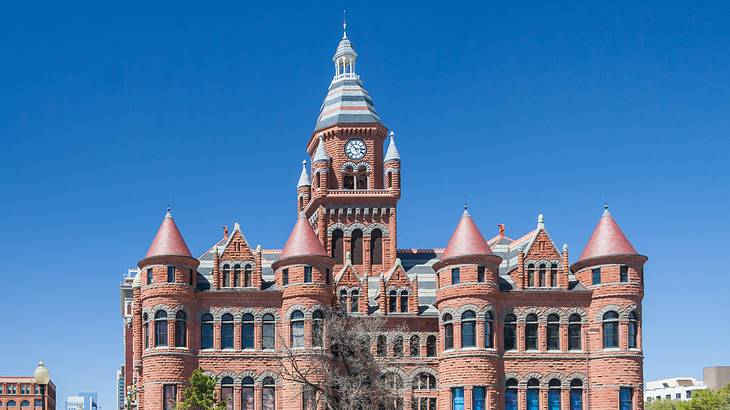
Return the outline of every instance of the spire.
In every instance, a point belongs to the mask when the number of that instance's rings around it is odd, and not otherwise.
[[[279,260],[295,257],[310,256],[319,256],[328,257],[327,253],[318,238],[304,214],[301,213],[280,255]]]
[[[384,162],[386,162],[392,160],[396,160],[400,161],[400,155],[396,146],[394,139],[394,133],[392,130],[389,135],[390,135],[390,142],[384,158]]]
[[[298,183],[297,188],[308,186],[311,186],[311,182],[306,168],[306,160],[302,160],[302,170],[299,179]]]
[[[192,257],[192,256],[182,236],[174,221],[168,206],[166,214],[151,245],[148,250],[145,258],[157,256],[179,256]]]
[[[538,230],[544,230],[545,228],[544,222],[544,218],[543,214],[539,214],[538,216],[537,227]]]
[[[620,255],[636,255],[637,251],[624,234],[610,213],[606,204],[602,215],[591,236],[578,261],[582,261],[598,257]]]
[[[474,255],[487,255],[492,253],[492,251],[476,225],[468,211],[467,207],[465,204],[463,214],[447,245],[446,249],[442,255],[440,260],[444,260],[458,257]]]
[[[312,160],[313,163],[322,162],[328,162],[331,158],[327,153],[323,138],[323,134],[319,132],[318,137],[319,141]]]

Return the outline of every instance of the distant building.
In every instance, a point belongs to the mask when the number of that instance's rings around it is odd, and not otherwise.
[[[704,381],[708,389],[717,389],[725,386],[730,384],[730,366],[711,366],[703,369],[703,373]]]
[[[98,394],[94,392],[81,392],[77,395],[84,398],[84,407],[83,405],[84,410],[98,410]]]
[[[17,410],[30,410],[31,406],[36,409],[41,409],[42,405],[42,399],[40,386],[36,384],[32,376],[28,377],[0,376],[0,409]],[[50,380],[45,390],[46,410],[55,410],[56,406],[56,387]]]
[[[122,367],[122,379],[124,384],[121,388],[120,398],[117,399],[120,404],[120,409],[126,407],[126,392],[133,383],[133,365],[132,361],[133,357],[132,341],[133,337],[132,328],[132,307],[133,299],[132,286],[134,278],[139,271],[136,269],[128,269],[122,280],[120,287],[120,311],[122,318],[122,332],[123,336],[122,341],[124,360]],[[116,381],[119,382],[119,376]]]
[[[117,393],[117,406],[118,410],[123,410],[125,407],[125,379],[124,375],[125,367],[123,364],[117,371],[116,377]]]
[[[68,396],[65,405],[65,409],[68,410],[84,410],[84,397],[80,396]]]
[[[676,377],[671,378],[647,382],[644,394],[645,401],[648,402],[659,400],[673,400],[684,401],[691,400],[692,396],[696,390],[703,390],[708,388],[703,382],[690,377]]]

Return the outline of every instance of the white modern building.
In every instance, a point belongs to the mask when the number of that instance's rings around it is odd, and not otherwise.
[[[65,405],[66,403],[66,410],[84,410],[84,399],[86,399],[82,396],[68,396]]]
[[[702,382],[690,377],[676,377],[652,381],[647,381],[644,393],[644,398],[645,402],[650,402],[660,400],[674,400],[683,401],[690,400],[695,391],[707,389],[707,386]]]

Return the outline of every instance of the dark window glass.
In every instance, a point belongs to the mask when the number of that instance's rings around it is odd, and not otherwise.
[[[186,334],[187,336],[186,327],[186,316],[183,311],[179,311],[176,313],[175,334],[175,347],[186,347]]]
[[[401,292],[400,299],[400,311],[404,313],[408,313],[408,296],[409,298],[408,292],[404,290],[404,291]]]
[[[529,314],[526,319],[525,330],[525,350],[537,350],[538,346],[538,327],[537,316],[533,314]]]
[[[544,264],[540,264],[539,267],[539,286],[541,287],[545,287],[546,285],[546,265]]]
[[[310,266],[305,266],[304,269],[304,283],[311,283],[312,281],[312,267]]]
[[[375,229],[371,233],[370,252],[371,264],[382,264],[382,231],[379,229]]]
[[[559,286],[558,285],[558,265],[554,263],[552,265],[551,263],[550,274],[550,282],[551,280],[550,286],[555,287]]]
[[[485,267],[483,266],[478,266],[477,269],[477,282],[481,283],[485,282]]]
[[[221,349],[233,349],[234,345],[234,317],[230,314],[227,313],[222,316],[221,329]]]
[[[176,385],[172,384],[164,384],[163,387],[163,410],[174,410],[176,406],[177,392]]]
[[[561,410],[561,393],[559,381],[557,387],[550,385],[548,392],[548,410]],[[550,382],[553,383],[553,381]]]
[[[230,377],[224,377],[221,382],[221,397],[222,401],[226,406],[226,410],[233,410],[234,406],[233,399],[233,393],[234,389],[233,384],[233,379]]]
[[[243,315],[242,322],[242,349],[254,349],[254,317],[251,313],[247,313]]]
[[[467,347],[476,347],[476,314],[472,311],[466,311],[462,314],[461,321],[461,344],[462,348]]]
[[[452,410],[464,410],[464,389],[461,387],[455,387],[451,389],[452,403]]]
[[[486,388],[479,386],[474,386],[472,392],[472,410],[485,410]]]
[[[569,350],[582,350],[581,321],[580,315],[576,314],[572,314],[569,318],[569,323],[568,330]]]
[[[609,311],[604,314],[603,319],[603,348],[617,348],[619,339],[618,334],[618,314],[613,311]]]
[[[527,410],[540,410],[539,395],[539,381],[535,379],[530,379],[527,384],[526,405]]]
[[[582,401],[583,403],[582,396],[583,391],[581,386],[583,385],[582,380],[578,379],[573,379],[570,384],[570,410],[583,410]]]
[[[290,321],[290,347],[295,348],[304,347],[304,315],[302,312],[297,310],[292,313]]]
[[[239,264],[235,264],[237,265],[234,265],[233,276],[233,286],[236,287],[240,287],[241,268]]]
[[[389,292],[389,313],[393,313],[397,312],[397,291],[393,290]]]
[[[601,269],[599,268],[595,268],[593,269],[592,270],[592,285],[599,285],[601,282]]]
[[[451,273],[451,283],[452,285],[459,284],[460,282],[460,269],[458,268],[452,268]]]
[[[343,263],[344,250],[343,239],[344,235],[343,231],[339,229],[335,229],[332,233],[332,237],[331,242],[332,243],[331,250],[331,256],[335,261],[336,263],[341,264]]]
[[[638,324],[637,317],[636,313],[632,311],[629,315],[628,332],[628,348],[637,348],[637,342]]]
[[[351,293],[351,302],[350,311],[353,312],[358,312],[359,296],[359,291],[354,289]]]
[[[153,270],[152,268],[148,268],[146,272],[147,278],[147,285],[151,285],[153,282]]]
[[[517,380],[511,379],[506,382],[505,397],[505,410],[518,410],[517,384]]]
[[[444,328],[444,348],[445,350],[453,348],[453,328],[452,317],[449,313],[443,316]]]
[[[410,356],[412,357],[416,357],[420,356],[420,339],[418,335],[412,335],[410,339]]]
[[[276,399],[275,384],[273,378],[269,377],[266,377],[263,382],[262,397],[262,410],[275,410],[276,406]]]
[[[265,314],[263,317],[262,334],[262,349],[275,349],[275,319],[273,315],[269,314]]]
[[[201,349],[213,349],[213,319],[212,315],[208,314],[204,314],[201,318]]]
[[[396,357],[402,357],[403,355],[403,338],[400,336],[396,336],[393,343],[393,356]]]
[[[282,279],[283,285],[288,285],[289,281],[289,270],[287,269],[283,269],[282,272]]]
[[[505,316],[504,333],[504,350],[516,350],[516,317],[510,313],[509,315]]]
[[[535,283],[535,277],[534,279],[535,273],[535,269],[534,264],[529,264],[527,268],[528,287],[534,287]]]
[[[167,281],[168,283],[172,283],[175,282],[175,267],[173,266],[168,266],[167,269]]]
[[[344,311],[348,310],[347,309],[347,290],[345,289],[341,289],[339,295],[339,302],[340,308]]]
[[[230,285],[230,268],[227,264],[223,266],[223,270],[222,274],[223,278],[223,287],[229,287]]]
[[[619,399],[620,403],[619,410],[632,410],[633,405],[632,400],[633,393],[633,389],[629,387],[621,387],[619,393]]]
[[[155,341],[154,346],[167,346],[168,344],[167,318],[167,313],[161,310],[156,312],[155,317]]]
[[[361,229],[356,229],[352,232],[351,239],[351,248],[352,250],[351,255],[353,264],[363,264],[363,233]]]
[[[377,338],[377,355],[383,358],[386,354],[386,336],[380,334]]]
[[[145,349],[149,348],[149,325],[148,316],[145,312],[145,314],[143,314],[143,333],[144,347]]]
[[[494,317],[492,312],[486,312],[485,317],[485,348],[494,348]]]
[[[547,346],[548,350],[560,350],[560,333],[559,316],[555,314],[549,314],[547,321]]]
[[[242,382],[242,410],[254,410],[254,380],[250,377],[245,377]]]
[[[189,270],[188,280],[188,284],[191,286],[193,286],[194,282],[194,279],[195,271],[192,269]]]
[[[436,355],[436,340],[437,340],[435,336],[432,335],[427,337],[427,357],[435,357]]]
[[[623,265],[621,266],[620,267],[620,282],[624,283],[628,282],[629,267],[627,266]]]
[[[323,347],[323,322],[324,318],[321,311],[318,310],[312,313],[312,345],[316,347]]]

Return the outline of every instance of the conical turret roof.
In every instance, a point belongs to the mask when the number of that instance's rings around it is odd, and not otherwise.
[[[384,158],[384,162],[390,161],[392,160],[396,160],[400,161],[400,155],[395,143],[394,138],[394,133],[392,130],[390,133],[390,142]]]
[[[302,161],[302,169],[298,183],[297,188],[307,186],[311,186],[311,181],[306,168],[306,161]]]
[[[636,250],[622,231],[606,207],[588,242],[581,255],[578,262],[599,257],[618,255],[637,255]]]
[[[318,136],[318,144],[313,157],[312,160],[313,163],[320,162],[328,162],[331,158],[327,152],[325,147],[323,135],[320,133]]]
[[[306,217],[301,213],[280,255],[279,260],[295,257],[312,256],[321,256],[328,257],[327,253],[311,226]]]
[[[172,216],[169,207],[155,237],[146,254],[145,258],[157,256],[179,256],[192,257],[192,256]]]
[[[490,255],[492,251],[473,220],[467,209],[465,209],[459,222],[451,237],[445,250],[441,257],[441,261],[464,256],[475,255]]]

